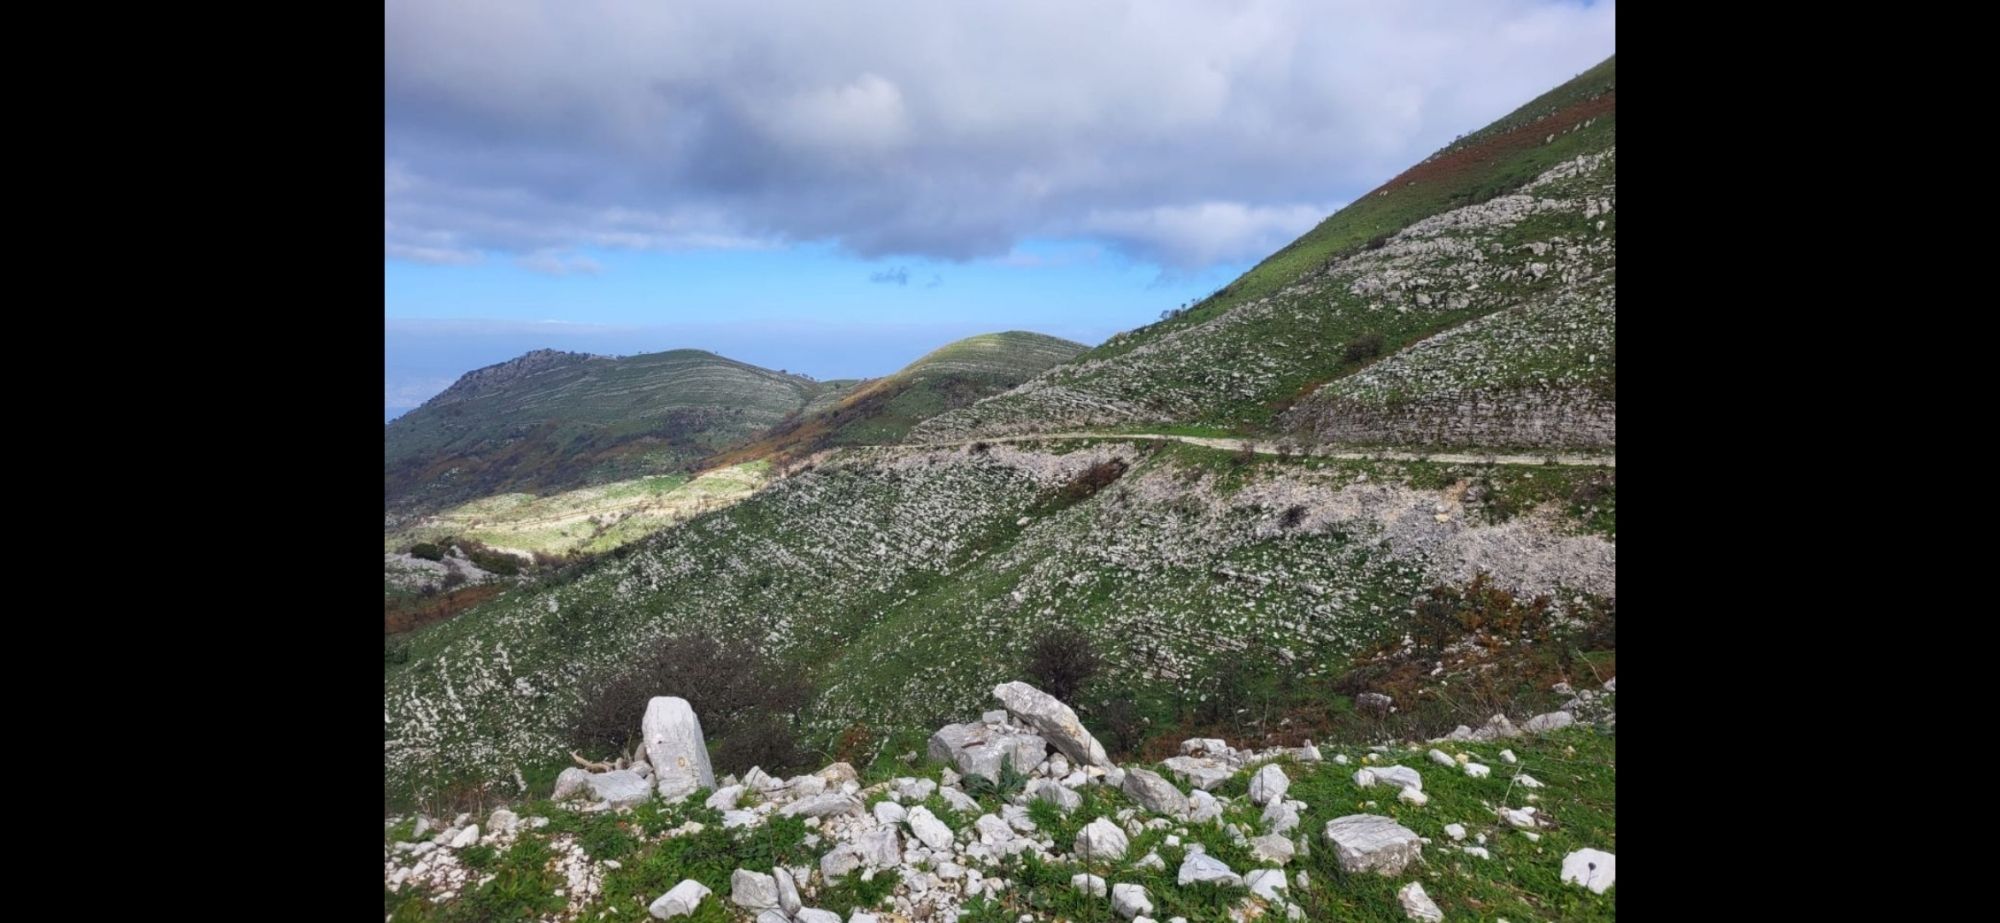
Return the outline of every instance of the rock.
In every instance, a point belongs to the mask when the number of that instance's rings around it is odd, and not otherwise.
[[[1003,765],[1011,761],[1014,769],[1025,774],[1046,759],[1047,743],[1038,735],[1014,732],[1010,729],[995,729],[981,722],[943,726],[930,737],[928,748],[931,758],[950,764],[966,775],[978,775],[997,782]]]
[[[741,781],[748,791],[762,791],[773,787],[775,781],[759,768],[754,766],[745,773]]]
[[[1467,762],[1463,768],[1466,775],[1473,778],[1486,778],[1490,776],[1491,772],[1490,767],[1474,762]]]
[[[1143,887],[1135,884],[1119,883],[1112,887],[1112,901],[1114,911],[1123,917],[1130,919],[1141,914],[1150,914],[1154,909]]]
[[[1444,739],[1448,741],[1469,741],[1475,739],[1473,730],[1469,726],[1459,725],[1454,728]]]
[[[1602,688],[1606,691],[1615,692],[1615,676],[1614,678],[1605,682]]]
[[[869,913],[865,913],[857,908],[852,910],[848,919],[847,923],[880,923],[880,919],[878,915]]]
[[[754,812],[738,810],[723,813],[723,828],[728,829],[755,826],[760,822],[761,816]]]
[[[1407,917],[1422,923],[1441,923],[1445,918],[1443,912],[1426,894],[1420,883],[1411,882],[1398,891],[1398,898]]]
[[[1061,778],[1067,776],[1071,770],[1071,766],[1067,758],[1060,753],[1050,756],[1045,774],[1050,778]]]
[[[1373,712],[1380,714],[1387,714],[1392,706],[1393,700],[1389,696],[1378,693],[1362,693],[1356,697],[1355,704],[1358,710]]]
[[[716,786],[699,720],[685,699],[671,696],[659,696],[649,701],[642,723],[647,761],[654,768],[659,794],[669,802],[677,802],[701,787],[713,790]]]
[[[837,788],[849,782],[858,782],[860,776],[849,762],[839,761],[828,765],[817,773],[829,786]]]
[[[1295,849],[1291,841],[1284,835],[1272,833],[1250,839],[1252,857],[1260,861],[1272,862],[1281,865],[1287,864],[1295,854]]]
[[[1287,801],[1274,801],[1267,806],[1261,818],[1268,831],[1273,834],[1286,834],[1297,828],[1300,822],[1298,803]]]
[[[1080,830],[1073,845],[1073,850],[1079,858],[1086,860],[1104,859],[1117,860],[1124,858],[1129,848],[1129,840],[1125,832],[1107,818],[1099,817]]]
[[[1030,834],[1037,831],[1037,826],[1026,809],[1017,805],[1008,804],[1001,807],[1001,819],[1005,821],[1007,825],[1017,832],[1025,834]]]
[[[1187,784],[1205,790],[1212,789],[1233,776],[1237,770],[1219,760],[1184,756],[1177,756],[1163,761],[1168,770]]]
[[[994,687],[993,694],[1008,712],[1043,736],[1070,760],[1081,765],[1107,767],[1111,765],[1100,743],[1085,729],[1073,709],[1051,696],[1022,682],[1010,682]]]
[[[755,918],[755,923],[792,923],[790,916],[782,911],[775,909],[760,911]]]
[[[1571,853],[1562,861],[1561,880],[1567,883],[1572,882],[1586,886],[1595,893],[1602,894],[1615,883],[1615,855],[1591,848],[1584,848]]]
[[[991,814],[984,814],[975,821],[974,827],[979,836],[980,842],[989,845],[1008,842],[1015,838],[1014,832],[1004,820]]]
[[[1263,767],[1252,777],[1249,788],[1249,798],[1253,804],[1264,805],[1275,799],[1281,799],[1289,787],[1289,779],[1279,765],[1271,764]]]
[[[712,893],[710,889],[698,882],[691,879],[682,881],[649,905],[649,912],[652,917],[663,920],[692,914],[702,900]]]
[[[1309,740],[1302,746],[1294,751],[1295,758],[1305,762],[1320,762],[1323,758],[1319,748]]]
[[[1403,788],[1398,795],[1398,800],[1411,805],[1421,807],[1428,803],[1429,798],[1422,790],[1414,788]]]
[[[1422,790],[1423,786],[1421,775],[1413,768],[1397,765],[1376,766],[1371,770],[1378,781],[1401,787]]]
[[[1127,771],[1123,787],[1124,793],[1152,812],[1172,816],[1181,816],[1186,814],[1188,807],[1187,799],[1178,789],[1157,774],[1148,770],[1135,768]]]
[[[859,850],[853,843],[842,843],[825,854],[821,859],[820,868],[823,878],[828,882],[832,882],[861,867],[864,863]]]
[[[1466,835],[1466,828],[1461,824],[1453,823],[1445,826],[1444,830],[1449,837],[1455,841],[1462,841]]]
[[[1456,762],[1453,757],[1437,749],[1429,749],[1428,756],[1431,761],[1447,767],[1456,767]]]
[[[481,832],[479,826],[475,824],[462,829],[450,842],[449,847],[453,849],[461,849],[476,844],[480,837]]]
[[[904,823],[907,817],[907,811],[902,805],[889,801],[877,802],[873,807],[872,812],[878,823],[888,826]]]
[[[648,780],[629,770],[618,770],[613,772],[588,774],[585,781],[585,788],[593,799],[607,802],[614,808],[636,805],[651,797],[654,790]]]
[[[1184,860],[1177,873],[1177,884],[1183,887],[1199,882],[1238,886],[1243,885],[1243,879],[1221,861],[1205,854],[1189,854]]]
[[[1222,806],[1216,798],[1205,791],[1196,789],[1189,798],[1188,820],[1192,823],[1220,822],[1223,810]]]
[[[1406,866],[1421,855],[1421,842],[1417,834],[1386,816],[1359,814],[1346,816],[1327,822],[1324,838],[1335,847],[1338,860],[1343,870],[1351,873],[1372,872],[1392,876],[1401,873]]]
[[[824,778],[816,774],[809,774],[794,777],[786,781],[783,786],[785,796],[795,800],[805,800],[818,796],[827,790],[828,786]]]
[[[1509,749],[1501,751],[1500,756],[1501,760],[1506,763],[1513,764],[1517,762],[1517,756]]]
[[[857,850],[866,864],[874,868],[889,868],[899,864],[902,852],[902,844],[896,829],[892,827],[882,827],[861,836],[855,843]]]
[[[933,850],[948,850],[953,840],[953,832],[928,809],[920,805],[907,809],[907,822],[913,835],[926,846]]]
[[[1164,872],[1166,868],[1166,864],[1163,858],[1156,851],[1152,851],[1134,863],[1134,867]]]
[[[791,817],[797,816],[818,817],[837,815],[857,815],[863,813],[863,802],[854,796],[840,793],[826,793],[807,799],[790,803],[778,811],[782,816]]]
[[[1096,897],[1104,897],[1109,892],[1106,880],[1099,876],[1083,873],[1072,876],[1071,884],[1074,889]]]
[[[1531,807],[1516,809],[1500,808],[1497,813],[1501,820],[1509,825],[1519,829],[1532,830],[1538,826],[1534,816],[1536,809]]]
[[[1081,807],[1083,798],[1075,791],[1062,785],[1050,782],[1040,786],[1033,797],[1053,803],[1065,814],[1070,813]]]
[[[1522,730],[1529,733],[1544,733],[1573,725],[1576,719],[1570,713],[1562,711],[1556,711],[1537,716],[1530,719],[1522,725]]]
[[[1482,859],[1491,859],[1489,851],[1482,847],[1474,846],[1461,848],[1461,852],[1467,855]]]
[[[1365,768],[1356,770],[1353,776],[1353,781],[1356,786],[1364,789],[1371,788],[1379,781],[1372,769]]]
[[[510,833],[516,830],[520,823],[518,815],[514,812],[505,808],[498,808],[489,816],[487,826],[489,830],[495,833]]]
[[[1532,789],[1539,789],[1544,787],[1544,784],[1537,779],[1525,773],[1517,773],[1514,780],[1518,784],[1525,788]]]
[[[1282,871],[1274,869],[1257,869],[1244,876],[1243,882],[1253,894],[1277,904],[1281,899],[1278,892],[1288,890],[1287,882]]]
[[[957,788],[940,788],[941,796],[952,810],[964,813],[974,812],[980,810],[978,802]]]
[[[1575,690],[1568,682],[1558,682],[1551,687],[1551,691],[1559,695],[1575,695]]]
[[[816,908],[803,908],[793,916],[797,923],[842,923],[841,919],[837,913],[828,910]]]
[[[578,767],[570,767],[561,771],[558,776],[550,800],[561,801],[583,790],[590,773]],[[420,826],[426,822],[420,820]]]
[[[753,911],[773,909],[779,906],[777,885],[772,875],[738,868],[731,876],[731,901],[738,906]]]
[[[803,905],[797,887],[789,870],[782,866],[776,866],[773,872],[779,903],[779,909],[788,915],[796,916]]]
[[[1479,729],[1473,732],[1472,739],[1482,741],[1518,737],[1521,733],[1504,714],[1495,714]]]
[[[739,800],[745,791],[745,786],[739,784],[725,786],[715,791],[704,803],[706,807],[719,811],[727,812],[735,809]]]

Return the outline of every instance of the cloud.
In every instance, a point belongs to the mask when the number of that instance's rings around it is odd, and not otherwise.
[[[981,5],[783,0],[751,6],[717,0],[640,4],[607,0],[410,0],[385,7],[385,257],[445,264],[578,250],[765,247],[830,240],[858,257],[1004,258],[1021,239],[1099,232],[1122,255],[1188,268],[1269,251],[1268,244],[1330,202],[1354,198],[1463,133],[1478,128],[1612,53],[1616,5],[1549,0],[1441,0],[1419,4],[1292,0],[1221,4],[1198,0],[1031,0]]]
[[[603,267],[596,261],[584,256],[572,256],[552,251],[538,251],[516,258],[515,263],[522,268],[541,273],[558,276],[577,274],[595,275],[601,272]]]
[[[907,269],[903,267],[898,267],[894,269],[871,273],[868,280],[872,283],[881,284],[893,284],[899,286],[908,286],[909,274]]]

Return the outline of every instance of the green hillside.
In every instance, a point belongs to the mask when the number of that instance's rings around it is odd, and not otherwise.
[[[1208,299],[1166,321],[1120,335],[1014,390],[922,424],[916,436],[927,439],[1090,429],[1174,426],[1287,433],[1338,441],[1492,446],[1611,445],[1615,410],[1610,349],[1615,319],[1609,274],[1615,266],[1615,57],[1436,154],[1354,202]],[[1500,345],[1508,329],[1571,327],[1571,347],[1541,350],[1529,364],[1497,368],[1485,359],[1458,365],[1418,356],[1370,381],[1330,391],[1307,410],[1286,416],[1301,400],[1434,337],[1503,312],[1515,313],[1456,339],[1455,349],[1477,340]]]
[[[764,369],[693,349],[615,358],[543,351],[469,373],[446,391],[385,427],[385,501],[392,512],[425,512],[504,493],[546,494],[583,486],[683,470],[696,461],[749,440],[838,386]]]

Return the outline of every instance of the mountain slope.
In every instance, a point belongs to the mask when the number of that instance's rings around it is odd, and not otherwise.
[[[781,461],[802,457],[833,446],[889,444],[899,442],[925,420],[1011,388],[1087,350],[1082,344],[1033,332],[1013,331],[969,337],[940,347],[892,375],[860,384],[828,404],[817,403],[763,438],[716,461],[726,464],[767,457]]]
[[[1112,427],[1198,426],[1319,436],[1354,442],[1414,442],[1494,446],[1611,445],[1615,415],[1608,350],[1616,320],[1609,274],[1615,266],[1615,57],[1443,150],[1356,201],[1210,298],[1174,318],[1121,336],[1002,395],[921,423],[915,436],[927,440]],[[1518,330],[1575,327],[1575,348],[1542,350],[1529,366],[1451,365],[1416,356],[1371,380],[1343,386],[1335,384],[1430,338],[1505,310],[1533,315]],[[1455,345],[1498,335],[1490,324]],[[1287,415],[1302,399],[1316,395],[1309,408]]]
[[[544,350],[466,374],[448,390],[385,427],[385,500],[392,511],[430,511],[468,500],[509,492],[545,493],[650,474],[667,473],[742,442],[803,408],[832,386],[690,349],[616,358]]]

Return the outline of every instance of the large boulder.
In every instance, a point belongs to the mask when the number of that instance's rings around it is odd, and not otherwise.
[[[1187,756],[1176,756],[1163,761],[1167,769],[1184,782],[1198,789],[1211,790],[1236,774],[1236,768],[1218,759]]]
[[[1099,817],[1079,831],[1074,843],[1074,851],[1078,857],[1087,861],[1103,859],[1119,860],[1124,858],[1129,848],[1129,840],[1124,831],[1108,819]]]
[[[1183,887],[1196,883],[1212,883],[1230,886],[1241,886],[1244,880],[1223,862],[1204,853],[1190,853],[1185,858],[1177,873],[1177,884]]]
[[[1275,799],[1281,799],[1288,789],[1290,780],[1277,764],[1269,764],[1260,769],[1251,779],[1248,794],[1253,804],[1264,805]]]
[[[1396,875],[1421,855],[1421,841],[1417,834],[1386,816],[1359,814],[1345,816],[1328,822],[1324,832],[1325,839],[1335,847],[1338,860],[1343,870],[1350,873],[1371,872],[1386,875]]]
[[[700,788],[714,789],[716,785],[699,720],[686,700],[678,697],[660,696],[649,701],[642,723],[647,760],[654,768],[659,794],[670,802],[680,801]]]
[[[1174,817],[1181,817],[1187,813],[1188,805],[1187,799],[1176,787],[1152,771],[1134,768],[1127,771],[1123,787],[1124,793],[1139,803],[1149,811]]]
[[[930,737],[928,751],[931,757],[954,766],[964,775],[978,775],[997,782],[1003,765],[1011,762],[1014,769],[1024,775],[1046,760],[1048,744],[1040,735],[1019,732],[1008,726],[995,727],[981,722],[943,726]]]
[[[673,888],[653,902],[649,907],[649,914],[654,918],[663,920],[692,914],[704,898],[712,893],[710,889],[695,880],[689,879],[682,881]]]
[[[995,686],[993,694],[1014,717],[1036,730],[1072,761],[1080,765],[1108,768],[1111,764],[1101,744],[1081,725],[1080,720],[1071,708],[1055,698],[1027,684],[1016,681]]]
[[[769,910],[779,907],[778,891],[774,877],[770,874],[751,871],[739,868],[731,876],[731,901],[738,906],[753,911]]]
[[[1560,877],[1563,882],[1580,884],[1599,894],[1603,893],[1615,883],[1615,855],[1595,849],[1587,848],[1568,853],[1563,862]]]
[[[584,786],[594,799],[609,802],[613,808],[635,805],[645,801],[652,796],[653,790],[647,779],[630,770],[617,770],[612,772],[587,774]]]

